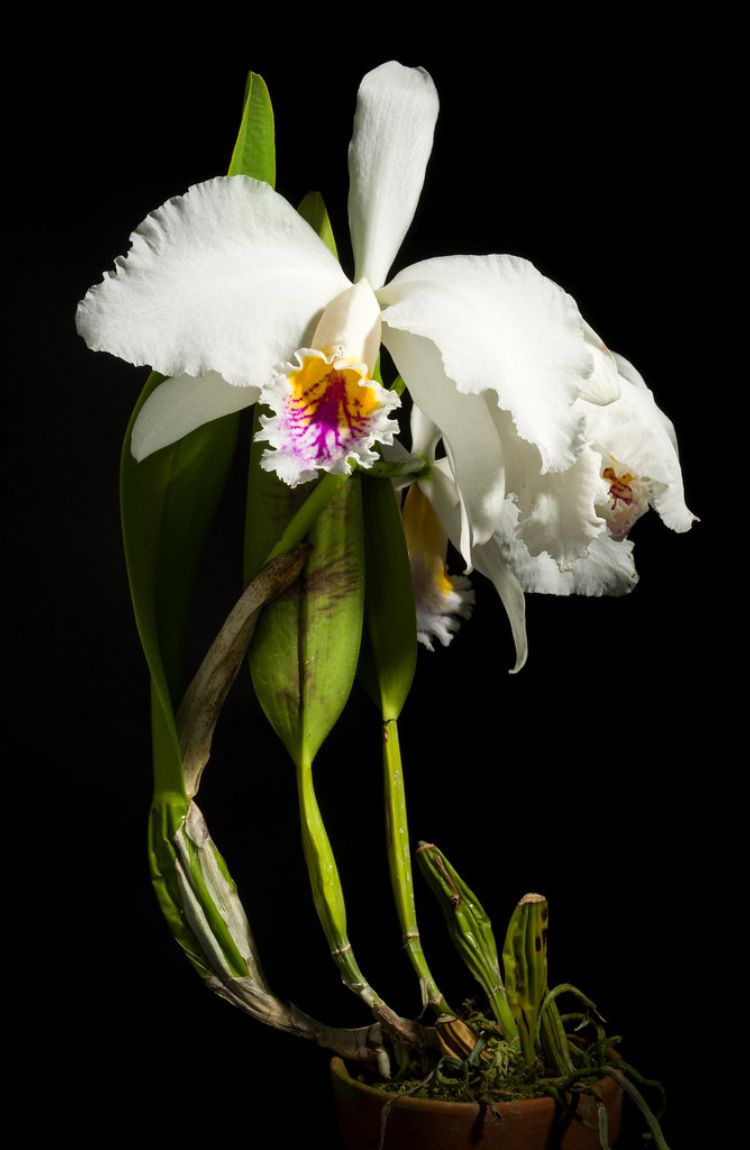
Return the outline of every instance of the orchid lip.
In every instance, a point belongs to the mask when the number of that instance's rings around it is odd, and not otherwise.
[[[330,354],[314,349],[302,349],[295,354],[295,362],[283,365],[270,385],[262,391],[261,400],[272,408],[274,415],[261,417],[257,438],[270,444],[262,459],[263,469],[275,471],[290,487],[311,480],[320,470],[349,475],[354,464],[368,468],[377,460],[374,443],[392,443],[399,426],[390,419],[390,411],[401,405],[398,396],[368,377],[367,365],[338,354],[339,348]]]

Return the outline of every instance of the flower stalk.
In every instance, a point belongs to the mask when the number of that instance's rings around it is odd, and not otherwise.
[[[303,847],[316,911],[330,948],[330,952],[345,985],[371,1008],[380,1003],[381,999],[371,987],[359,968],[348,935],[345,903],[339,873],[314,790],[312,763],[302,761],[297,768],[297,779]]]
[[[414,895],[404,779],[398,734],[398,724],[395,718],[383,722],[383,750],[387,853],[393,896],[402,933],[402,940],[419,981],[422,1005],[432,1007],[442,1015],[454,1014],[435,981],[424,954],[417,919]]]
[[[404,775],[398,731],[398,720],[411,688],[416,666],[416,617],[409,561],[398,501],[389,479],[368,477],[363,481],[363,501],[365,530],[367,663],[370,675],[370,691],[381,711],[386,843],[391,886],[403,944],[418,978],[423,1008],[429,1006],[443,1014],[453,1014],[432,974],[423,950],[415,906]]]

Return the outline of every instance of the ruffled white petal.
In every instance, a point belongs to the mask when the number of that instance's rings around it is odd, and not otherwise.
[[[673,426],[657,405],[652,393],[636,370],[627,360],[615,354],[614,358],[618,368],[621,392],[617,402],[604,406],[581,403],[586,415],[588,437],[601,453],[605,467],[611,458],[617,461],[619,472],[624,469],[650,484],[650,501],[668,527],[680,532],[688,530],[695,519],[685,504],[683,483]]]
[[[438,588],[432,573],[418,561],[411,564],[412,577],[414,588],[418,641],[430,651],[434,651],[433,641],[437,639],[444,647],[449,646],[462,621],[470,618],[475,597],[468,578],[461,575],[444,575],[449,586]]]
[[[439,350],[432,341],[395,329],[384,330],[384,341],[419,408],[441,430],[460,496],[461,512],[460,538],[453,539],[470,569],[473,548],[490,537],[504,497],[504,474],[501,444],[482,397],[478,395],[461,395],[445,374]]]
[[[217,371],[229,384],[260,387],[269,379],[276,364],[309,343],[323,308],[350,283],[333,255],[290,205],[267,185],[244,176],[218,178],[192,187],[186,195],[172,199],[146,218],[131,238],[132,248],[100,285],[91,289],[78,307],[78,330],[94,350],[107,350],[136,365],[149,365],[167,376],[198,376]]]
[[[510,500],[506,502],[490,546],[497,548],[508,566],[514,573],[524,591],[556,595],[619,596],[632,590],[638,580],[633,561],[633,544],[628,540],[615,540],[606,533],[599,535],[591,544],[586,554],[566,568],[562,568],[546,551],[533,557],[518,533],[518,509]]]
[[[515,434],[510,415],[500,411],[487,396],[488,411],[496,426],[502,443],[506,467],[506,491],[519,508],[518,532],[531,554],[536,555],[546,551],[564,568],[588,552],[591,541],[606,531],[605,520],[597,513],[596,506],[607,499],[607,485],[601,477],[601,456],[587,445],[572,465],[563,472],[542,472],[539,451]]]
[[[584,319],[583,324],[585,341],[592,355],[593,366],[591,374],[585,382],[581,394],[581,398],[597,404],[609,404],[620,396],[620,382],[615,358],[594,330]]]
[[[426,166],[431,152],[439,101],[433,81],[423,69],[407,68],[392,60],[367,73],[360,86],[349,153],[350,188],[349,193],[349,221],[355,264],[355,280],[365,276],[376,289],[383,284],[413,218],[423,185]]]
[[[133,426],[131,448],[134,458],[139,461],[161,448],[177,441],[196,428],[224,415],[237,412],[253,404],[260,397],[258,388],[232,386],[215,372],[196,378],[184,375],[165,380],[152,393],[142,407]]]
[[[377,295],[383,307],[384,341],[390,350],[394,332],[407,333],[432,341],[440,353],[444,375],[463,396],[494,390],[500,407],[510,412],[519,435],[540,449],[542,470],[561,470],[572,464],[584,445],[584,419],[574,405],[592,369],[592,355],[584,340],[582,321],[574,300],[525,260],[511,256],[493,255],[484,257],[460,256],[429,260],[403,270]],[[416,399],[425,412],[446,431],[431,403],[424,387]],[[401,370],[411,391],[413,381]]]

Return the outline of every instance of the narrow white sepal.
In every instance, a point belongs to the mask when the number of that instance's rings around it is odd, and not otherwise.
[[[438,347],[430,340],[400,330],[384,328],[383,339],[421,412],[440,430],[452,465],[461,503],[461,526],[460,541],[452,539],[470,569],[473,547],[490,538],[505,494],[505,477],[502,446],[492,421],[488,416],[483,397],[479,395],[464,395],[459,392],[454,381],[446,376]]]
[[[349,153],[350,188],[348,201],[350,230],[355,261],[355,280],[365,276],[376,289],[382,285],[412,221],[424,182],[425,171],[431,150],[439,103],[434,83],[426,71],[402,66],[394,60],[367,73],[360,86]]]
[[[140,410],[133,427],[130,448],[135,459],[140,461],[161,448],[178,441],[196,428],[223,416],[240,411],[256,402],[260,393],[258,388],[232,386],[215,372],[196,378],[184,375],[165,380],[153,391]]]

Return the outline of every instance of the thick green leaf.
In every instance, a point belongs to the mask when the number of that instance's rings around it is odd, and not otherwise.
[[[238,416],[233,414],[204,426],[137,464],[129,451],[132,426],[139,409],[164,378],[152,372],[140,396],[127,429],[121,462],[121,502],[123,535],[132,599],[139,633],[153,682],[154,766],[157,791],[184,794],[174,716],[184,685],[183,659],[189,608],[195,575],[205,539],[227,477],[236,443]],[[229,171],[232,175],[242,173],[274,182],[274,118],[264,81],[250,73],[241,125]]]
[[[249,72],[246,84],[242,118],[228,171],[229,175],[247,175],[275,186],[276,171],[274,119],[270,96],[264,80],[259,74]]]
[[[360,643],[364,600],[364,550],[360,482],[356,476],[344,484],[319,515],[308,537],[313,549],[298,583],[266,608],[258,624],[250,652],[250,663],[255,691],[268,718],[297,765],[310,764],[344,708],[354,680]]]
[[[363,478],[363,498],[367,580],[366,585],[366,623],[372,666],[378,684],[384,721],[398,718],[408,695],[415,674],[417,654],[416,620],[411,573],[399,508],[391,482],[386,479]]]
[[[163,378],[153,373],[143,390],[127,431],[121,461],[121,506],[123,537],[133,605],[140,638],[153,680],[155,694],[171,739],[163,738],[159,744],[173,761],[168,767],[162,755],[154,755],[159,787],[181,791],[174,754],[176,747],[174,713],[185,685],[183,660],[190,600],[201,551],[230,467],[237,436],[237,416],[230,416],[202,427],[137,464],[130,453],[131,427],[141,405]]]

